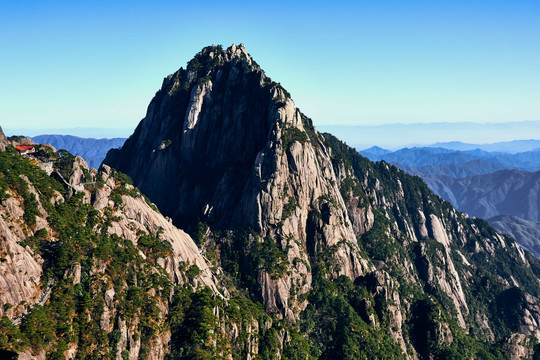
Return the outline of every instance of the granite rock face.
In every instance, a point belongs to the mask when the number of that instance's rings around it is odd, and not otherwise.
[[[0,126],[0,151],[5,151],[7,145],[10,143],[3,132],[2,128]]]
[[[307,268],[309,251],[320,252],[327,248],[338,247],[334,254],[334,277],[345,275],[353,279],[373,270],[373,266],[359,254],[355,233],[339,190],[331,159],[320,135],[313,127],[311,121],[296,108],[289,94],[278,84],[271,81],[253,61],[242,45],[233,46],[226,50],[215,47],[204,48],[187,67],[165,78],[162,88],[151,102],[146,116],[120,150],[111,150],[103,163],[131,175],[135,185],[151,198],[178,226],[191,229],[198,220],[225,230],[244,228],[254,229],[260,239],[277,243],[283,249],[287,249],[288,273],[278,280],[263,270],[257,275],[266,308],[294,319],[307,303],[297,299],[310,290],[311,275]],[[355,227],[359,230],[369,228],[369,213],[356,214]],[[298,287],[297,295],[291,296],[292,287]]]
[[[6,315],[10,318],[15,318],[26,312],[25,304],[31,305],[36,303],[41,292],[40,279],[42,272],[43,259],[28,247],[19,243],[33,233],[32,229],[26,228],[22,219],[24,214],[23,205],[18,199],[12,197],[3,201],[0,207],[0,234],[3,238],[0,242],[0,316]]]

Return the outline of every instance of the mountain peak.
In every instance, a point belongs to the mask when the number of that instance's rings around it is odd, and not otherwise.
[[[268,78],[247,52],[243,44],[237,45],[233,44],[225,50],[221,45],[212,45],[204,48],[183,68],[165,78],[162,87],[150,103],[146,116],[121,151],[111,151],[104,162],[135,176],[139,185],[166,211],[183,226],[193,225],[193,218],[211,219],[222,224],[230,223],[232,217],[243,223],[248,219],[251,226],[257,226],[251,210],[247,216],[239,214],[237,210],[219,211],[212,204],[210,197],[217,199],[223,187],[222,181],[232,181],[226,171],[230,167],[243,173],[236,175],[246,179],[258,157],[267,146],[279,144],[288,147],[299,138],[303,143],[312,138],[316,142],[320,141],[310,120],[297,109],[288,92],[279,84]],[[179,199],[160,195],[164,182],[179,190],[178,196],[197,198],[196,205],[187,199],[182,200],[182,209],[178,209]],[[163,172],[164,163],[182,167],[188,172],[182,180],[169,178]],[[235,203],[241,195],[241,188],[221,196],[220,203]],[[135,174],[145,173],[148,180],[143,180]],[[199,188],[200,194],[193,194],[193,188]],[[180,195],[182,185],[189,187]],[[179,182],[185,182],[185,178],[193,178],[180,186]],[[269,139],[275,139],[270,145]]]
[[[206,57],[210,58],[211,60],[218,59],[219,62],[225,62],[238,60],[243,61],[250,65],[252,64],[252,58],[247,52],[243,43],[238,45],[233,44],[225,50],[222,45],[211,45],[203,48],[200,52],[195,55],[194,59],[191,60],[190,63],[195,60],[200,60]]]
[[[366,153],[378,155],[382,155],[387,154],[392,152],[391,150],[385,149],[378,146],[372,146],[372,147],[365,149],[360,152],[365,153]]]
[[[164,81],[164,86],[168,86],[170,82],[176,83],[183,78],[187,78],[188,82],[195,79],[202,83],[216,78],[221,68],[227,64],[230,66],[235,66],[245,72],[262,71],[257,63],[253,60],[251,56],[246,50],[243,44],[237,45],[233,44],[225,50],[222,45],[211,45],[205,47],[194,56],[187,64],[186,69],[181,68],[176,72],[167,76]]]
[[[539,329],[536,325],[522,330],[524,324],[540,324],[539,286],[536,281],[540,268],[530,254],[524,254],[510,238],[502,237],[478,219],[468,219],[432,193],[423,182],[384,162],[375,165],[329,134],[320,135],[308,118],[297,109],[285,89],[268,78],[241,46],[233,45],[226,50],[218,46],[206,47],[183,69],[168,77],[149,105],[146,116],[120,150],[111,150],[103,162],[128,174],[137,186],[176,224],[194,234],[202,248],[228,274],[277,320],[288,319],[291,324],[313,319],[316,329],[310,334],[313,344],[321,344],[322,358],[335,358],[334,345],[327,340],[343,338],[342,330],[325,328],[329,314],[346,313],[357,317],[347,328],[393,342],[384,349],[395,349],[396,358],[428,358],[446,346],[460,347],[460,342],[448,343],[446,339],[459,339],[468,330],[481,341],[498,341],[520,330],[524,338]],[[511,314],[504,306],[516,297],[516,290],[530,295],[530,305],[524,301],[512,303],[514,314],[525,308],[507,328],[496,325],[506,321],[499,314]],[[513,270],[498,277],[491,275],[491,269],[500,262],[511,265]],[[338,308],[319,311],[322,302],[333,298]],[[432,340],[423,337],[409,341],[419,331],[435,334]],[[345,342],[370,348],[358,338]],[[359,349],[352,358],[368,357]],[[385,353],[371,356],[378,358],[393,358]],[[499,299],[493,306],[482,299]],[[350,293],[335,299],[343,291]]]

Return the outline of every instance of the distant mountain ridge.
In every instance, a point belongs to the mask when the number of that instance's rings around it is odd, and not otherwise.
[[[462,151],[479,149],[490,152],[502,152],[515,154],[516,153],[539,150],[540,148],[540,140],[531,139],[529,140],[517,140],[484,144],[474,144],[457,141],[447,142],[439,142],[432,145],[429,147],[436,147],[449,149]]]
[[[500,215],[487,220],[491,226],[501,233],[506,234],[511,234],[518,242],[522,246],[538,258],[540,258],[540,224],[536,222],[526,220],[510,215]]]
[[[439,143],[432,147],[406,148],[392,152],[375,146],[359,152],[372,160],[384,160],[393,164],[410,174],[421,177],[434,193],[453,204],[459,210],[467,213],[472,216],[484,218],[499,231],[513,235],[520,244],[540,258],[540,238],[538,228],[540,201],[540,172],[516,170],[520,168],[535,170],[540,166],[539,149],[514,154],[508,153],[513,150],[534,148],[540,142],[537,140],[519,140],[507,142],[481,145],[467,144],[459,142]],[[490,153],[489,149],[494,149],[499,151]]]
[[[449,201],[459,210],[466,212],[470,215],[487,219],[498,215],[507,214],[535,222],[540,222],[540,172],[528,172],[516,170],[502,170],[489,174],[479,175],[458,179],[441,175],[436,176],[426,175],[422,177],[425,182],[436,194]]]
[[[91,168],[98,168],[110,149],[121,147],[127,138],[103,138],[99,139],[91,138],[85,138],[69,135],[39,135],[32,137],[32,140],[37,143],[49,143],[57,149],[64,149],[75,155],[79,155],[85,159],[85,160]]]
[[[471,176],[487,174],[506,169],[508,168],[503,165],[485,160],[474,160],[461,164],[452,163],[448,163],[437,165],[429,165],[417,167],[413,166],[408,166],[397,163],[392,163],[408,173],[422,177],[424,175],[435,175],[450,176],[456,178],[463,178]]]
[[[375,145],[380,147],[393,149],[416,146],[429,147],[435,142],[441,143],[459,141],[465,143],[477,143],[481,138],[483,143],[496,143],[507,142],[518,139],[529,139],[535,134],[540,134],[540,120],[526,121],[498,123],[454,122],[424,123],[398,123],[371,125],[329,125],[319,126],[320,130],[334,134],[356,149],[364,149]]]
[[[527,171],[536,171],[540,170],[540,150],[535,150],[513,154],[500,152],[490,152],[479,149],[460,151],[437,147],[416,147],[414,148],[405,148],[392,152],[386,152],[379,150],[372,152],[372,148],[360,151],[360,154],[373,161],[379,161],[383,160],[389,163],[393,163],[408,166],[420,167],[427,166],[438,166],[442,164],[465,164],[477,160],[483,160],[491,163],[496,166],[506,169],[517,169]]]

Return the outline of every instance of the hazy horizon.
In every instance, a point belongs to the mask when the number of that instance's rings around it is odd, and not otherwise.
[[[408,147],[433,145],[437,143],[451,142],[455,141],[470,144],[488,144],[519,140],[540,140],[540,120],[508,123],[476,123],[472,122],[452,123],[426,123],[406,124],[400,123],[376,125],[315,125],[319,132],[329,132],[358,150],[362,150],[374,146],[392,150]],[[128,138],[136,128],[85,128],[81,127],[73,128],[3,128],[4,133],[8,136],[21,135],[32,137],[40,135],[70,135],[85,138],[107,139],[114,138]]]
[[[238,1],[193,3],[162,1],[136,1],[124,4],[97,2],[88,3],[62,2],[5,3],[0,16],[0,41],[4,55],[0,60],[0,124],[6,128],[25,129],[108,128],[133,129],[145,115],[147,106],[167,75],[182,67],[206,45],[244,43],[247,50],[273,80],[279,82],[291,93],[296,105],[320,127],[337,125],[362,126],[401,123],[481,122],[506,123],[540,119],[540,47],[534,46],[540,37],[540,2],[519,0],[510,3],[481,1],[465,2],[396,1],[385,3],[345,1],[329,5],[322,2],[297,2],[247,3]]]
[[[384,124],[375,126],[321,125],[316,128],[321,132],[329,132],[359,150],[374,146],[394,150],[405,147],[424,146],[432,145],[436,143],[456,141],[473,144],[487,144],[518,140],[540,140],[540,121],[522,121],[524,122],[501,123],[476,123],[472,122],[450,123]]]

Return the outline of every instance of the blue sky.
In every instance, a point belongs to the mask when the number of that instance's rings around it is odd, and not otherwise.
[[[59,129],[80,127],[127,129],[127,136],[145,114],[147,106],[165,76],[175,71],[206,45],[242,43],[270,77],[287,87],[297,105],[319,125],[372,125],[394,123],[457,122],[506,122],[540,120],[540,1],[511,1],[302,1],[293,3],[281,1],[230,1],[166,2],[122,1],[60,2],[16,1],[3,4],[0,19],[0,123],[4,128],[31,129]]]

